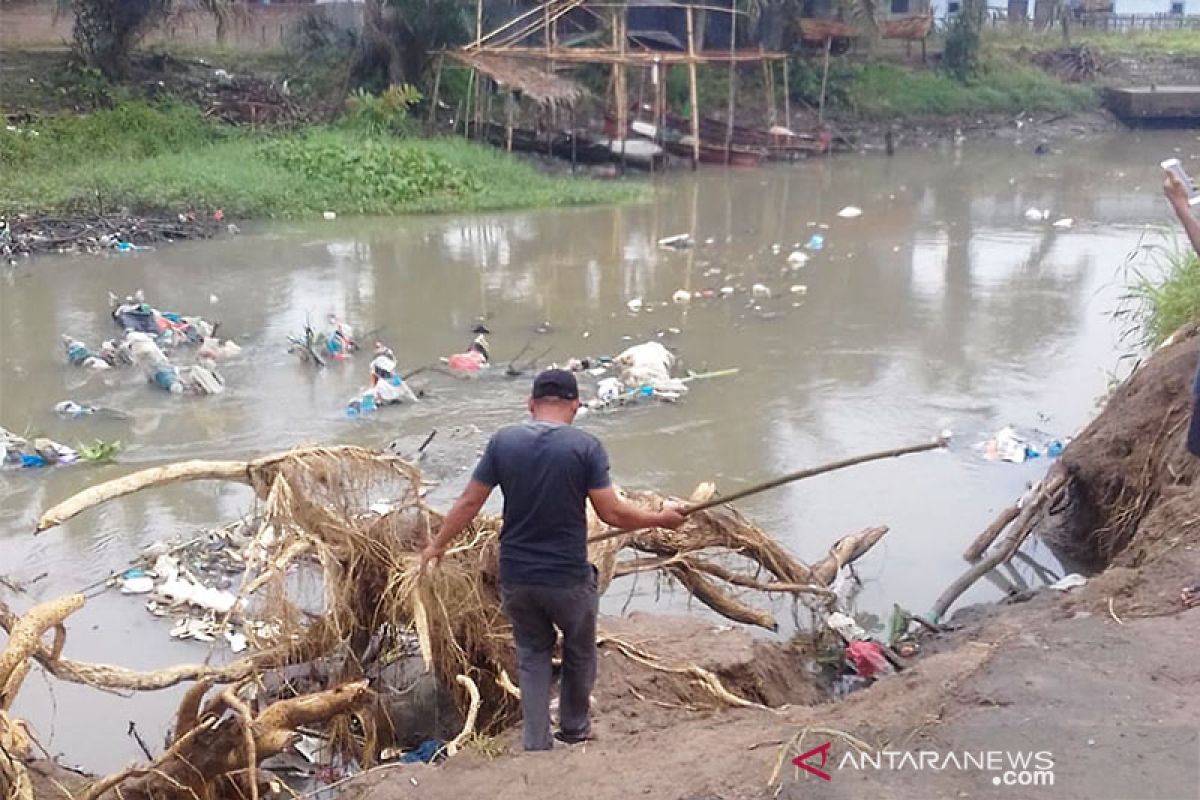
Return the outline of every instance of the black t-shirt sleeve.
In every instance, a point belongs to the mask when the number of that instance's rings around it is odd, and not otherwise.
[[[496,452],[498,448],[496,442],[497,436],[493,435],[489,440],[488,444],[472,475],[472,480],[490,487],[494,487],[499,484],[498,466],[496,462]]]
[[[607,488],[612,484],[609,473],[609,461],[603,446],[597,441],[593,441],[589,449],[586,463],[587,489],[589,491]]]

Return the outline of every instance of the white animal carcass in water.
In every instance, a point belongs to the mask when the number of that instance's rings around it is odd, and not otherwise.
[[[687,386],[681,381],[671,377],[671,370],[677,358],[660,342],[651,341],[628,348],[614,359],[614,364],[620,371],[620,380],[627,388],[636,388],[649,385],[656,390],[674,392],[686,392]]]

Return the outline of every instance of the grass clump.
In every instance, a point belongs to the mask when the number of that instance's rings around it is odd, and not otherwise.
[[[1062,113],[1095,109],[1099,104],[1098,96],[1092,88],[1065,84],[1032,67],[1013,62],[992,60],[982,63],[968,82],[962,82],[939,72],[914,71],[890,65],[874,64],[864,66],[847,91],[850,107],[871,118],[897,115],[914,117],[971,114],[1038,112]]]
[[[1200,322],[1200,258],[1190,250],[1155,245],[1145,248],[1149,263],[1147,268],[1132,269],[1128,299],[1133,305],[1123,311],[1130,318],[1131,332],[1142,346],[1157,347],[1184,324]]]
[[[386,133],[344,128],[315,128],[303,133],[262,133],[222,125],[187,107],[133,102],[85,116],[51,118],[19,130],[0,130],[0,213],[94,213],[126,208],[139,212],[222,210],[243,217],[302,216],[329,210],[341,213],[386,214],[408,212],[475,210],[616,202],[638,196],[638,186],[570,178],[552,178],[500,152],[459,140],[400,139]]]
[[[1131,31],[1119,33],[1108,33],[1072,28],[1070,45],[1084,44],[1105,56],[1159,56],[1163,57],[1188,56],[1200,56],[1200,35],[1194,30],[1150,31]],[[1058,32],[1036,32],[1027,30],[1011,31],[1004,28],[985,31],[985,45],[995,52],[1035,51],[1053,51],[1068,46]]]
[[[827,90],[827,108],[853,113],[867,119],[915,118],[963,115],[1014,114],[1023,112],[1060,113],[1091,110],[1099,107],[1099,97],[1094,88],[1064,83],[1035,68],[1004,57],[990,57],[976,65],[965,82],[943,72],[915,69],[887,63],[842,63],[831,66]],[[796,96],[813,106],[819,101],[821,81],[820,64],[799,59],[791,71],[791,88]]]

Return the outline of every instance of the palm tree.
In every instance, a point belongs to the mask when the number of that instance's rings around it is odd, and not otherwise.
[[[117,80],[127,75],[130,52],[149,28],[167,16],[174,4],[172,0],[59,0],[60,7],[67,7],[75,16],[73,35],[75,49],[89,64],[98,68],[110,79]],[[231,0],[190,0],[196,5],[213,14],[217,20],[218,39],[223,38]]]

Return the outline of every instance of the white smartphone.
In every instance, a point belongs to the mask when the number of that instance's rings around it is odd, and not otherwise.
[[[1188,201],[1189,205],[1194,205],[1200,202],[1200,194],[1197,190],[1196,184],[1184,169],[1181,161],[1177,158],[1172,158],[1161,162],[1160,166],[1163,170],[1173,175],[1180,181],[1187,191]]]

